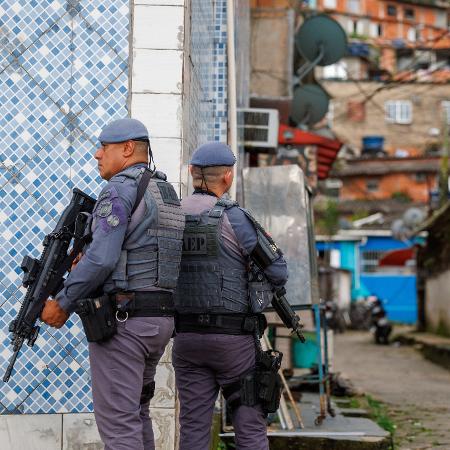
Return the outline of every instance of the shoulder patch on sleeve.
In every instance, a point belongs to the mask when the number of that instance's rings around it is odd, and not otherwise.
[[[122,175],[116,175],[110,179],[109,182],[118,182],[122,183],[129,177]]]

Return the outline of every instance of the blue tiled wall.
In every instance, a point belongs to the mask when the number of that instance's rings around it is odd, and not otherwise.
[[[55,219],[67,204],[73,187],[77,187],[92,195],[98,193],[100,182],[93,154],[99,129],[108,121],[127,115],[129,1],[125,0],[84,0],[80,1],[46,0],[3,0],[0,4],[0,241],[1,254],[0,277],[0,370],[3,374],[11,353],[7,328],[17,311],[24,294],[21,284],[20,262],[25,253],[37,258],[41,251],[44,235],[50,232],[56,223]],[[78,318],[74,315],[60,332],[44,326],[33,350],[25,346],[19,358],[9,384],[0,382],[0,412],[39,413],[92,411],[87,347]]]
[[[39,256],[44,236],[53,229],[57,217],[68,203],[72,187],[78,187],[94,197],[101,185],[93,155],[100,128],[107,122],[127,115],[129,32],[129,0],[1,0],[0,5],[0,329],[0,373],[4,374],[10,354],[8,325],[15,316],[25,292],[21,285],[20,263],[24,255]],[[0,413],[47,413],[92,411],[87,346],[79,320],[74,315],[60,331],[44,326],[33,350],[25,346],[16,364],[15,371],[8,384],[0,382]],[[190,105],[192,128],[190,133],[197,141],[216,140],[226,141],[227,125],[226,90],[226,1],[193,0],[192,51],[197,71],[191,83],[194,95]]]
[[[226,0],[194,0],[191,4],[190,48],[191,72],[191,84],[187,89],[189,97],[190,120],[189,125],[189,150],[191,151],[198,145],[207,141],[227,141],[227,21]]]

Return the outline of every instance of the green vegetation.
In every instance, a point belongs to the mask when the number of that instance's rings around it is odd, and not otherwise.
[[[365,218],[365,217],[369,216],[370,212],[368,210],[362,209],[357,209],[353,214],[351,217],[351,221],[353,221]]]
[[[365,409],[368,413],[370,418],[378,424],[382,428],[390,433],[393,442],[395,431],[397,427],[389,415],[387,406],[369,395],[363,395],[365,396],[353,397],[345,397],[345,400],[348,401],[344,408]],[[334,398],[335,401],[338,405],[341,398]],[[393,444],[392,450],[394,450],[395,445]]]
[[[400,191],[397,191],[392,193],[391,198],[395,200],[399,201],[403,203],[407,203],[411,202],[411,198],[408,193]]]
[[[366,399],[369,409],[371,418],[381,427],[393,435],[397,426],[394,423],[388,415],[387,408],[383,403],[374,399],[370,395],[366,395]]]
[[[320,217],[317,221],[318,228],[324,233],[329,236],[333,236],[337,232],[339,228],[339,213],[338,209],[337,202],[333,200],[328,200],[324,209],[319,212]]]
[[[436,331],[437,334],[446,337],[450,337],[450,329],[448,325],[444,319],[442,318],[440,318]]]

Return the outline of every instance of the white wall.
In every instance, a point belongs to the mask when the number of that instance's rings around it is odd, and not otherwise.
[[[450,333],[450,269],[436,277],[431,278],[427,278],[425,288],[425,294],[426,298],[425,303],[426,325],[428,330],[435,332],[441,327],[445,327],[447,332]]]
[[[185,55],[185,9],[188,5],[188,0],[135,0],[133,13],[131,73],[131,116],[140,120],[148,127],[155,161],[158,169],[166,173],[170,182],[174,184],[179,194],[181,193],[181,177],[183,134],[183,63]],[[177,445],[177,435],[176,418],[177,414],[174,372],[171,362],[171,344],[157,367],[155,396],[151,404],[151,410],[156,448],[160,450],[173,450]]]
[[[185,0],[135,0],[133,11],[131,77],[131,116],[144,122],[150,133],[152,148],[157,167],[167,174],[169,181],[177,185],[179,190],[182,148],[182,126],[183,76]]]

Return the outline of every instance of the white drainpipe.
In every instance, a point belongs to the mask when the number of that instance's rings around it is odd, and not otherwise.
[[[227,0],[227,48],[228,70],[228,143],[237,159],[238,157],[237,132],[237,104],[236,81],[235,41],[234,18],[234,0]],[[229,195],[234,199],[236,198],[237,171],[238,162],[234,167],[234,182]]]

